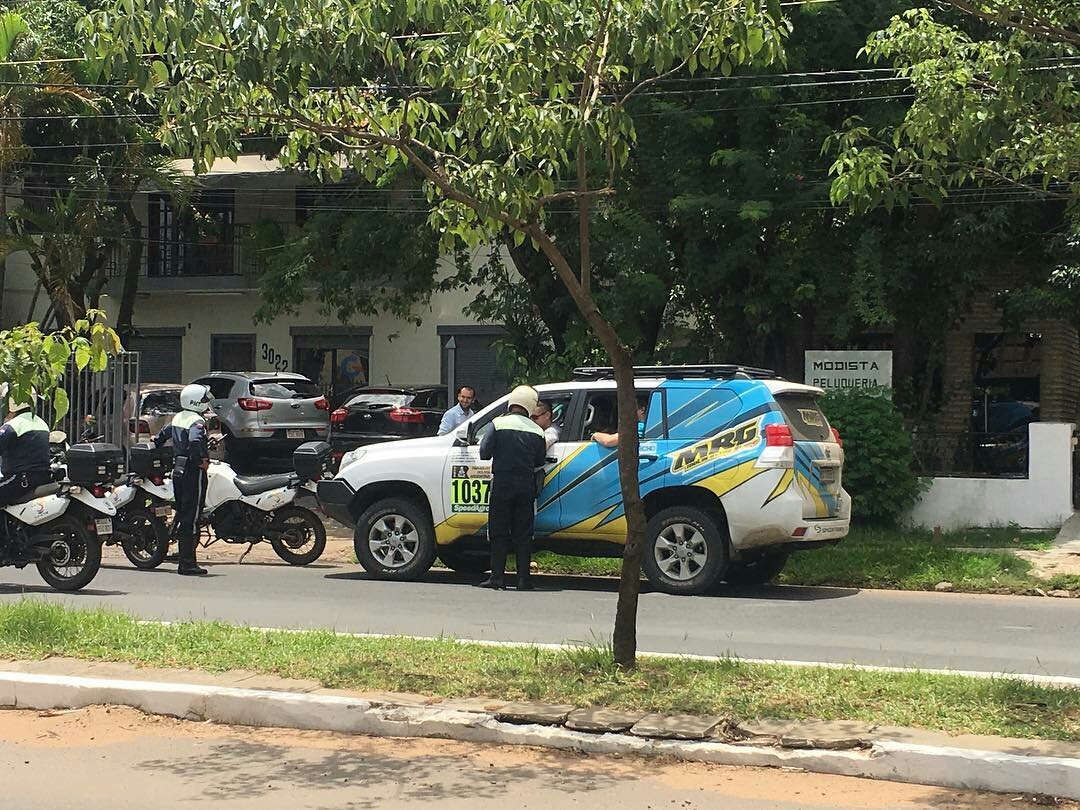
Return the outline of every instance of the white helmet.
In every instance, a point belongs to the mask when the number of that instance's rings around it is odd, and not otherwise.
[[[205,411],[211,400],[209,388],[205,385],[192,383],[184,387],[180,395],[180,403],[183,409],[196,412],[201,414]]]
[[[7,413],[14,414],[29,410],[33,411],[33,402],[19,402],[13,397],[8,397],[10,386],[6,383],[0,383],[0,398],[7,399]],[[36,397],[36,392],[32,390],[31,395],[32,399]]]
[[[531,416],[537,407],[538,401],[538,394],[536,390],[530,386],[526,385],[519,385],[510,393],[508,401],[508,407],[517,405],[525,410],[527,415]]]

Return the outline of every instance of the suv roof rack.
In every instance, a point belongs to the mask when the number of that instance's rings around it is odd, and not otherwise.
[[[673,379],[702,378],[707,379],[779,379],[773,370],[748,366],[725,364],[713,364],[709,365],[681,365],[633,366],[634,377],[653,377]],[[614,371],[612,367],[581,367],[573,369],[574,380],[599,380],[614,379]]]

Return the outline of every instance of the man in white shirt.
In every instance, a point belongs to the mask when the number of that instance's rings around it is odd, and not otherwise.
[[[553,411],[550,402],[542,400],[538,402],[537,407],[532,417],[534,421],[544,432],[546,447],[549,451],[555,443],[559,441],[559,430],[553,423]]]
[[[475,390],[471,386],[461,385],[457,392],[457,404],[445,412],[442,418],[437,435],[444,435],[450,433],[474,415],[472,405],[475,399]]]

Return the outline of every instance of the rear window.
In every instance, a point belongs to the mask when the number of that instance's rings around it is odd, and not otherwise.
[[[400,394],[369,394],[358,395],[347,401],[346,407],[371,408],[388,406],[391,407],[401,407],[409,404],[412,399],[412,395]]]
[[[314,383],[306,380],[263,380],[251,382],[251,396],[273,399],[309,399],[321,396],[321,392]]]
[[[167,390],[167,391],[148,392],[143,398],[142,409],[142,413],[176,413],[182,410],[180,402],[180,390]]]
[[[790,427],[794,439],[798,441],[825,442],[833,442],[829,423],[812,394],[776,394],[776,399],[782,410]]]

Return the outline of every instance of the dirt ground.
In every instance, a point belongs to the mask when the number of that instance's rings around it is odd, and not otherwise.
[[[745,768],[578,754],[541,749],[467,744],[447,740],[375,738],[330,733],[232,727],[150,716],[121,706],[59,711],[0,710],[0,777],[20,808],[178,807],[212,799],[216,806],[282,810],[286,808],[403,807],[422,801],[433,807],[546,807],[584,804],[596,810],[620,808],[944,808],[998,810],[1050,805],[1077,810],[1080,805],[1027,797],[952,790],[773,769]],[[59,798],[75,784],[80,788],[69,804]]]

